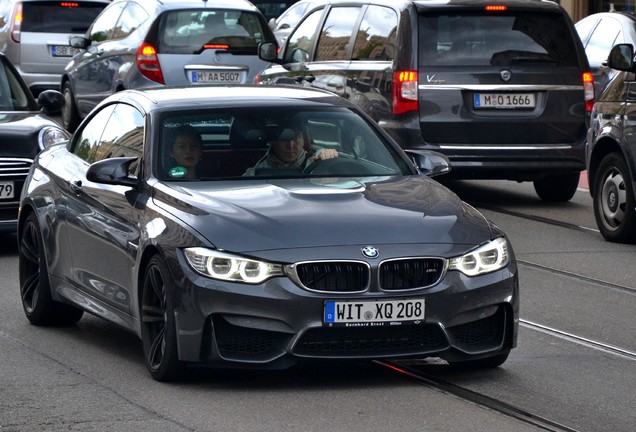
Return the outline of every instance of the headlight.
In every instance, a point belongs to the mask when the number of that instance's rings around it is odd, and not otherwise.
[[[216,279],[246,283],[257,284],[262,282],[272,277],[283,275],[281,264],[275,264],[246,258],[205,248],[186,248],[184,252],[190,266],[197,272],[205,276]]]
[[[65,130],[60,128],[52,127],[46,127],[41,130],[39,136],[39,144],[41,149],[44,149],[55,144],[65,141],[68,141],[70,138],[70,134]]]
[[[508,244],[505,239],[500,237],[462,256],[449,259],[449,270],[457,270],[469,276],[474,276],[491,272],[498,270],[506,266],[509,261]]]

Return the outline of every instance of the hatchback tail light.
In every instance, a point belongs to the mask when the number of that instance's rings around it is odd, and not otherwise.
[[[404,113],[418,110],[418,75],[417,71],[411,71],[406,70],[402,71],[394,71],[393,76],[393,92],[392,111],[394,115],[404,114]]]
[[[582,75],[582,79],[584,88],[585,100],[585,109],[587,113],[591,112],[594,104],[595,98],[594,81],[593,76],[591,72],[584,72]]]
[[[136,64],[140,73],[147,78],[153,81],[161,84],[165,84],[164,78],[162,73],[157,54],[157,52],[153,45],[143,41],[138,48],[136,54]]]
[[[11,38],[14,42],[19,43],[20,41],[20,37],[21,25],[23,21],[23,7],[22,2],[17,2],[15,8],[10,32]]]

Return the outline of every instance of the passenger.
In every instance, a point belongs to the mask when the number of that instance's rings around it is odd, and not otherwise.
[[[203,153],[202,139],[198,131],[193,127],[189,125],[184,125],[177,128],[175,132],[175,136],[170,153],[173,160],[173,164],[168,173],[171,178],[195,179],[200,177],[197,172],[197,168]]]
[[[334,149],[324,149],[320,150],[313,156],[308,153],[305,148],[305,136],[301,128],[297,126],[293,126],[290,128],[284,129],[277,139],[271,141],[267,152],[259,162],[254,167],[248,168],[244,175],[249,176],[255,175],[257,168],[290,168],[299,167],[303,169],[316,161],[338,158],[338,151]]]

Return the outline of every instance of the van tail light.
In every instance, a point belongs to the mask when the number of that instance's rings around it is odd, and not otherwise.
[[[393,90],[392,113],[395,115],[403,114],[407,112],[418,110],[418,75],[417,71],[402,70],[404,71],[393,71]]]
[[[594,80],[593,76],[591,72],[584,72],[582,75],[582,79],[584,88],[585,100],[585,108],[586,112],[590,113],[593,107],[595,99]]]
[[[20,37],[21,25],[23,21],[23,7],[22,2],[18,2],[15,9],[10,32],[11,38],[15,43],[20,43]]]
[[[136,64],[140,73],[147,78],[153,81],[161,84],[165,84],[164,79],[158,59],[157,52],[153,45],[143,41],[139,46],[136,53]]]

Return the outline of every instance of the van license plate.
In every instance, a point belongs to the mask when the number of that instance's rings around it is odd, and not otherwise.
[[[380,326],[414,324],[420,324],[424,322],[425,312],[425,299],[405,299],[403,300],[377,301],[326,301],[324,305],[324,324],[328,326],[364,327],[371,326]]]
[[[475,109],[532,109],[536,107],[536,98],[534,93],[476,93],[474,96],[474,105]]]
[[[242,83],[244,79],[244,72],[232,71],[190,71],[190,79],[193,84],[211,84],[228,83]]]
[[[15,194],[14,182],[12,181],[2,181],[4,182],[0,182],[0,198],[3,199],[9,199],[14,198]]]
[[[75,55],[79,50],[80,49],[68,46],[53,45],[51,48],[52,56],[55,57],[71,57]]]

